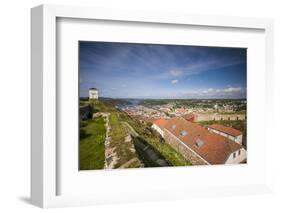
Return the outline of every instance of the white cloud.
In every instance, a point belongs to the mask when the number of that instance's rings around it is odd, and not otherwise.
[[[173,84],[175,84],[179,82],[177,81],[179,80],[175,79],[170,82]]]
[[[201,93],[208,94],[223,94],[238,93],[242,91],[242,88],[240,87],[227,87],[229,88],[221,89],[215,89],[211,88],[201,91]]]
[[[235,87],[228,87],[226,88],[219,89],[209,88],[205,89],[193,90],[182,91],[175,94],[175,96],[182,98],[185,97],[195,97],[214,98],[235,98],[239,97],[240,98],[245,97],[246,89],[247,88]]]
[[[170,74],[173,76],[177,77],[183,75],[183,71],[178,69],[176,70],[170,70]]]
[[[217,92],[212,88],[208,88],[210,89],[203,90],[202,93],[207,94]],[[199,93],[201,93],[200,91]],[[218,92],[219,92],[219,91],[218,90]]]
[[[204,58],[194,62],[189,62],[188,65],[180,67],[176,67],[175,69],[169,70],[168,71],[156,76],[158,78],[162,78],[181,77],[185,77],[199,74],[210,70],[219,69],[239,64],[243,63],[243,61],[231,58],[225,57],[227,58],[222,58],[206,59]]]
[[[234,88],[236,87],[230,87],[225,89],[222,91],[230,93],[236,92],[240,92],[242,89],[239,87]]]

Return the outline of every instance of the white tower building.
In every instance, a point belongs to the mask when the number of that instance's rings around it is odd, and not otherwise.
[[[98,90],[95,88],[90,88],[89,91],[89,99],[98,99]]]

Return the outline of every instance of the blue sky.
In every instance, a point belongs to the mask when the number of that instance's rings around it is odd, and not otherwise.
[[[80,97],[88,97],[88,89],[92,87],[96,87],[102,97],[119,98],[246,98],[246,49],[237,48],[204,47],[186,46],[164,45],[142,44],[115,43],[105,42],[83,42],[80,42],[79,52],[80,90]]]

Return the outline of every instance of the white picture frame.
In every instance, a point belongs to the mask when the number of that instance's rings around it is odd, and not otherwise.
[[[262,172],[265,176],[252,184],[249,181],[244,184],[240,182],[232,185],[226,182],[225,183],[207,186],[200,186],[200,183],[193,182],[193,187],[187,186],[180,187],[171,185],[163,190],[156,187],[147,195],[139,191],[123,191],[109,195],[104,194],[88,195],[58,195],[58,184],[60,184],[58,176],[61,168],[58,165],[57,129],[57,88],[59,83],[56,72],[57,68],[57,20],[60,18],[69,19],[106,20],[111,21],[141,23],[152,23],[156,25],[165,25],[172,28],[174,26],[196,26],[212,28],[223,28],[228,30],[241,29],[258,30],[263,31],[264,35],[265,48],[264,67],[261,72],[266,78],[259,81],[264,81],[265,87],[259,90],[264,94],[266,103],[262,106],[262,110],[266,105],[268,112],[273,106],[273,102],[271,93],[273,86],[273,21],[270,19],[264,19],[232,17],[223,17],[166,13],[156,13],[145,11],[128,11],[107,9],[66,6],[42,5],[31,9],[31,24],[32,28],[31,33],[32,75],[31,132],[31,199],[32,203],[43,208],[69,206],[98,204],[100,203],[133,202],[137,202],[145,200],[158,200],[219,195],[238,195],[269,192],[271,176],[269,155],[267,151],[262,158],[266,159],[258,174]],[[270,150],[269,143],[270,138],[269,134],[270,130],[269,118],[262,118],[266,124],[266,129],[264,137],[265,141],[265,149]],[[168,167],[157,171],[163,175],[169,175],[172,171]],[[147,169],[145,175],[154,175],[154,169]],[[253,83],[254,79],[250,76],[248,80],[253,87],[260,86]],[[130,172],[129,176],[138,178],[139,173],[134,172]],[[186,173],[185,168],[181,168],[176,171],[180,174]],[[199,169],[198,177],[203,174]],[[238,168],[234,167],[229,169],[234,171]],[[213,168],[219,172],[220,167]],[[129,171],[125,170],[121,174],[123,175]],[[210,172],[212,168],[204,168]],[[169,176],[174,180],[175,176]],[[123,193],[121,197],[119,193]]]

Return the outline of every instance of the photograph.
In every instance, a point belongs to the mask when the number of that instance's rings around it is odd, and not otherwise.
[[[247,163],[247,48],[198,46],[165,44],[130,43],[91,41],[79,41],[78,45],[79,121],[79,170],[100,170],[134,168],[168,167],[185,166],[202,166],[243,164]]]

